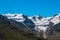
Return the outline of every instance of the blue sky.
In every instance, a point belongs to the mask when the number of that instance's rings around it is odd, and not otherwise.
[[[42,16],[52,16],[60,12],[60,0],[0,0],[0,14],[3,13],[22,13],[26,15],[30,15],[31,16],[40,14]]]

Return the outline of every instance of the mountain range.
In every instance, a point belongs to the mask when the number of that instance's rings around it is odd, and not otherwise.
[[[26,35],[28,35],[28,37],[33,39],[30,39],[31,40],[39,39],[39,38],[45,38],[45,39],[47,38],[48,39],[49,38],[50,40],[53,40],[54,39],[54,40],[60,40],[59,32],[60,33],[60,13],[57,14],[51,17],[44,17],[39,15],[35,15],[35,16],[27,16],[22,14],[10,14],[9,12],[8,14],[2,14],[0,15],[0,25],[1,25],[1,30],[3,31],[0,33],[0,36],[2,34],[4,35],[5,34],[6,35],[6,34],[9,34],[10,35],[13,34],[13,35],[16,33],[16,34],[19,34],[20,33],[20,35],[24,35],[24,36],[21,36],[25,38]],[[15,37],[16,39],[21,40],[22,39],[23,40],[23,38],[20,39],[19,37],[21,37],[18,35],[18,37]],[[6,36],[6,40],[11,37],[8,36],[8,38],[7,38],[7,36]],[[26,40],[29,40],[27,37]],[[9,31],[13,32],[13,33],[11,33]],[[4,33],[6,31],[7,33]],[[2,39],[4,40],[2,36]],[[36,35],[37,37],[35,37]],[[34,36],[34,38],[33,37]],[[7,27],[8,26],[8,27]],[[13,32],[14,31],[14,32]],[[16,33],[17,32],[17,33]],[[9,33],[10,33],[10,34]],[[32,36],[33,35],[33,36]],[[35,36],[34,35],[35,35]],[[15,40],[15,39],[14,40]]]

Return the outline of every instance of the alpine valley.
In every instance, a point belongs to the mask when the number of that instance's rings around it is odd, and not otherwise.
[[[0,40],[60,40],[60,13],[57,14],[51,17],[44,17],[39,15],[31,16],[27,16],[23,14],[16,14],[8,13],[6,14],[0,14]]]

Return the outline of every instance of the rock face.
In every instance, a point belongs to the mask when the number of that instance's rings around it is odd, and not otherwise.
[[[26,28],[28,28],[31,31],[38,35],[39,34],[39,35],[41,34],[45,39],[47,36],[46,36],[46,32],[49,30],[49,33],[52,33],[53,34],[52,32],[52,29],[54,25],[58,24],[58,23],[60,23],[60,14],[57,14],[58,15],[52,16],[52,17],[43,17],[39,15],[36,15],[36,16],[26,16],[22,14],[2,14],[3,16],[6,16],[10,20],[10,19],[16,21],[25,25],[24,26],[26,26]],[[37,31],[37,32],[34,31]],[[60,29],[59,29],[60,30]],[[38,32],[38,33],[37,33]]]

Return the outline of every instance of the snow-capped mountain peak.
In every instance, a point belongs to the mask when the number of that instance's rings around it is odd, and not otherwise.
[[[53,17],[51,21],[55,24],[59,23],[60,21],[60,14],[58,14],[54,16]]]
[[[2,14],[3,16],[7,16],[8,19],[10,19],[20,22],[25,20],[23,16],[23,14],[13,14],[9,13],[7,14]]]

